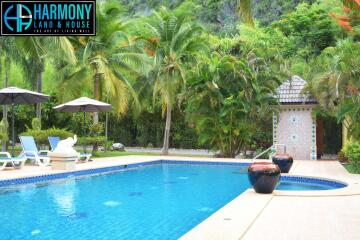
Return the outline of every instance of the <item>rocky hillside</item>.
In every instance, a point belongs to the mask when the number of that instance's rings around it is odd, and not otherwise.
[[[237,0],[156,0],[149,0],[145,1],[141,0],[119,0],[128,10],[130,15],[149,15],[153,9],[157,9],[159,6],[163,5],[169,8],[174,8],[185,2],[196,5],[198,9],[196,13],[199,19],[205,24],[214,32],[221,34],[231,34],[236,32],[236,25],[238,21],[238,17],[235,10],[236,10]],[[262,25],[267,25],[273,21],[276,20],[283,14],[294,10],[299,3],[304,2],[312,3],[315,0],[253,0],[252,7],[254,18]]]

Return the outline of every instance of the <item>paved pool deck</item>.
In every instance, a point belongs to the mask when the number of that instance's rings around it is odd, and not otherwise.
[[[358,228],[360,224],[360,175],[349,174],[337,161],[295,161],[289,175],[311,176],[339,180],[347,183],[348,187],[336,190],[304,192],[298,191],[276,191],[272,194],[256,194],[251,188],[234,199],[197,226],[184,235],[181,239],[186,240],[208,240],[257,239],[308,239],[360,239],[360,232]],[[76,164],[76,170],[83,170],[158,160],[176,160],[238,162],[250,162],[250,160],[202,158],[151,156],[124,156],[122,157],[98,158],[92,162]],[[0,180],[37,176],[65,172],[57,170],[53,170],[49,167],[25,166],[22,170],[17,170],[10,168],[0,172]]]

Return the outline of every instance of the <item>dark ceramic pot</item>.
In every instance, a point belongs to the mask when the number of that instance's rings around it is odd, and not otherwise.
[[[272,157],[272,161],[277,165],[278,165],[282,173],[288,173],[290,170],[293,164],[293,159],[290,155],[286,154],[276,154],[276,155]]]
[[[276,187],[279,181],[280,175],[280,171],[279,167],[275,164],[268,162],[258,162],[250,165],[248,169],[248,178],[254,189],[257,193],[272,193],[273,191]]]

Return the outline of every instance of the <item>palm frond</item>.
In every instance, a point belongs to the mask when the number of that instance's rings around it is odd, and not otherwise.
[[[340,1],[344,4],[343,5],[355,11],[360,11],[360,5],[359,1],[353,0],[342,0]]]

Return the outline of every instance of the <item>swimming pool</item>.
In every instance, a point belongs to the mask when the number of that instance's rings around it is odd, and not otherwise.
[[[137,168],[131,170],[76,179],[70,178],[44,183],[30,184],[0,188],[0,240],[33,239],[54,239],[58,240],[87,239],[177,239],[206,218],[250,187],[247,177],[244,173],[245,166],[199,165],[159,163]],[[294,185],[299,184],[304,188],[304,181],[293,181],[289,178],[284,178],[279,188],[283,189],[300,190]],[[336,188],[329,185],[326,189]]]

